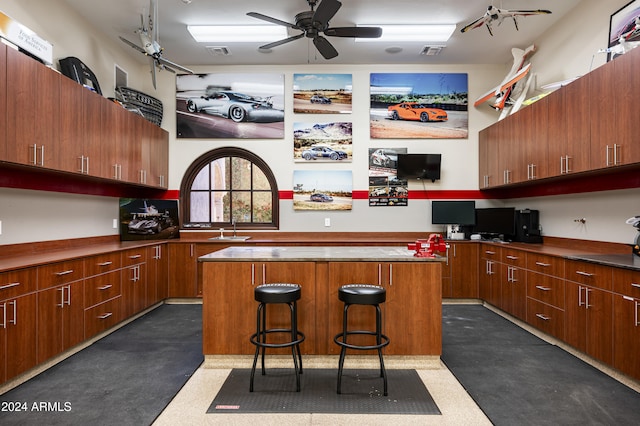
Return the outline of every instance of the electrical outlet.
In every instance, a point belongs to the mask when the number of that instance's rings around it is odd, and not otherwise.
[[[331,226],[331,222],[330,218],[326,218],[325,217],[324,222],[325,227],[329,227]]]
[[[118,229],[118,219],[113,219],[113,225],[112,223],[113,229]]]

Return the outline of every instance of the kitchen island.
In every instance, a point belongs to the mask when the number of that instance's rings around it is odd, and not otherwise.
[[[339,354],[339,347],[333,343],[333,336],[341,330],[343,304],[338,299],[338,288],[344,284],[359,283],[382,285],[387,291],[387,299],[383,306],[383,327],[391,342],[385,349],[386,355],[421,355],[440,356],[442,335],[441,319],[441,268],[444,257],[428,258],[413,256],[413,252],[404,247],[273,246],[238,246],[223,249],[197,258],[202,267],[203,305],[203,354],[208,355],[230,355],[253,354],[255,349],[248,339],[255,332],[257,303],[253,293],[255,286],[265,283],[285,282],[301,284],[302,295],[298,305],[298,328],[307,336],[301,347],[303,354],[318,355]],[[349,313],[350,327],[369,330],[375,323],[372,307],[354,306]],[[270,327],[286,326],[289,320],[286,305],[271,305],[268,312]]]

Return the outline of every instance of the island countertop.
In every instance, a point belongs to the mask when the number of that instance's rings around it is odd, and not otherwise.
[[[355,247],[349,246],[255,246],[251,247],[243,246],[233,246],[198,257],[199,262],[235,261],[244,262],[248,261],[271,262],[311,261],[315,262],[322,261],[340,262],[340,261],[363,262],[442,262],[447,259],[441,256],[431,257],[414,257],[414,251],[404,247],[382,246]]]

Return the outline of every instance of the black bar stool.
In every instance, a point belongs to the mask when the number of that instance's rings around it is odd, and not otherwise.
[[[339,300],[344,301],[343,322],[343,330],[334,337],[334,342],[341,347],[339,362],[337,389],[337,393],[341,395],[341,383],[344,360],[347,348],[359,350],[368,350],[377,349],[380,362],[380,377],[382,377],[384,382],[384,395],[387,396],[387,381],[382,352],[382,348],[389,344],[389,339],[386,335],[382,334],[382,319],[381,310],[379,305],[385,302],[386,298],[386,290],[380,286],[365,284],[349,284],[341,287],[338,292]],[[351,305],[370,305],[375,307],[376,311],[376,327],[375,331],[365,330],[348,330],[348,310]],[[358,345],[347,343],[347,336],[356,334],[376,336],[376,341],[374,345]]]
[[[250,338],[251,343],[255,345],[256,349],[251,373],[250,384],[250,392],[253,392],[254,377],[259,353],[261,352],[261,359],[262,375],[265,375],[265,352],[266,348],[276,348],[291,347],[293,357],[296,380],[296,391],[300,392],[300,379],[299,375],[302,374],[302,359],[299,345],[305,338],[304,334],[297,329],[297,301],[301,296],[301,288],[299,284],[279,283],[273,283],[260,285],[255,288],[254,293],[255,300],[259,302],[257,313],[257,323],[256,332]],[[277,328],[267,329],[266,314],[266,304],[284,303],[287,304],[290,310],[290,328]],[[267,343],[267,334],[284,333],[290,334],[290,340],[282,343]]]

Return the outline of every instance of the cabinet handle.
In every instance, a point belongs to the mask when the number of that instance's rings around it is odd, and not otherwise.
[[[60,291],[61,298],[60,299],[60,304],[55,305],[62,308],[64,307],[65,300],[64,293],[64,287],[62,287],[57,290]]]
[[[545,321],[549,321],[551,318],[542,314],[536,313],[535,316]]]
[[[111,312],[109,312],[98,316],[97,318],[100,319],[104,319],[108,318],[114,314]]]
[[[251,266],[251,282],[252,286],[255,285],[255,264],[252,263]]]
[[[536,179],[536,166],[533,162],[531,165],[531,178],[532,180]]]
[[[263,263],[262,266],[262,284],[265,284],[266,282],[266,264]]]
[[[10,305],[13,305],[13,320],[9,320],[9,323],[15,325],[17,325],[17,301],[15,300],[9,302]]]
[[[378,285],[380,286],[382,282],[381,277],[381,265],[379,262],[378,267]]]
[[[495,252],[494,251],[490,251],[488,250],[484,252],[488,255],[495,255]]]
[[[15,282],[13,283],[8,284],[1,286],[0,285],[0,290],[2,290],[18,286],[22,283],[18,282]]]
[[[133,260],[141,258],[141,255],[139,254],[135,254],[137,255],[132,255],[128,257],[132,260]]]
[[[41,158],[40,165],[43,166],[44,166],[45,147],[43,144],[40,148],[40,152]]]
[[[561,155],[560,160],[560,174],[564,174],[565,173],[564,170],[564,159]]]
[[[542,291],[550,291],[551,289],[550,287],[546,287],[539,285],[537,285],[536,288]]]
[[[633,287],[640,288],[640,284],[636,283],[631,283],[632,288]]]
[[[517,256],[507,255],[507,257],[506,255],[507,259],[513,260],[517,260],[518,258]]]
[[[67,298],[66,302],[67,306],[70,306],[71,302],[71,285],[67,285],[66,287],[67,291]],[[63,305],[65,302],[63,298],[63,300]],[[64,295],[64,290],[63,292],[63,297]]]
[[[6,329],[6,302],[4,302],[0,307],[2,307],[3,313],[3,320],[1,325],[0,323],[0,326],[4,329]]]
[[[32,163],[33,165],[37,165],[37,145],[35,144],[33,144],[33,156]]]
[[[537,262],[534,263],[538,266],[547,267],[552,266],[549,263]]]
[[[389,264],[389,285],[392,286],[393,284],[393,265],[391,264]]]
[[[582,301],[582,293],[583,287],[581,286],[578,287],[579,296],[578,305],[579,307],[584,305],[584,303]]]
[[[111,265],[114,262],[110,261],[105,261],[107,262],[97,263],[99,264],[97,265],[102,267]]]
[[[585,287],[585,309],[589,309],[591,306],[589,303],[589,294],[591,291],[589,288]]]
[[[607,167],[613,164],[610,163],[610,157],[609,152],[611,148],[607,143],[606,148],[605,165]]]
[[[100,287],[98,287],[98,290],[102,291],[110,289],[113,286],[110,284],[105,285]]]
[[[575,271],[576,274],[587,277],[591,277],[595,276],[595,274],[587,273],[589,272],[579,271]]]
[[[64,271],[58,272],[55,274],[58,276],[62,276],[70,274],[74,272],[74,270],[68,270]]]
[[[614,144],[613,153],[614,151],[614,165],[618,165],[622,163],[621,162],[619,158],[618,152],[621,152],[622,145]]]

